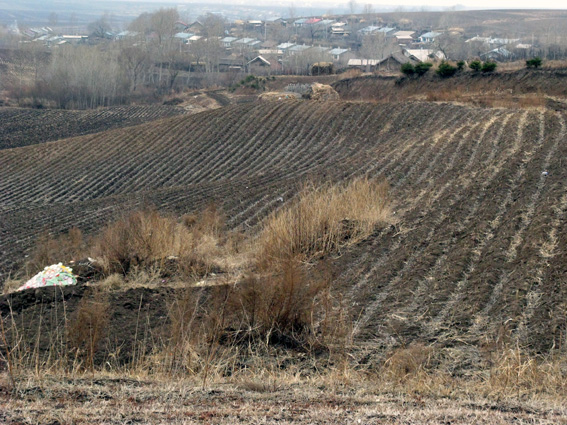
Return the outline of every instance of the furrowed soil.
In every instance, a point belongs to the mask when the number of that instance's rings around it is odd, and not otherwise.
[[[342,288],[356,308],[358,338],[363,343],[396,345],[421,340],[452,344],[456,337],[474,347],[503,330],[534,350],[544,350],[565,344],[567,315],[564,226],[567,212],[564,159],[567,154],[565,113],[546,110],[499,110],[430,103],[412,103],[381,105],[341,102],[276,102],[228,107],[191,116],[181,116],[129,128],[3,151],[0,162],[0,248],[3,277],[19,266],[41,231],[62,232],[74,226],[89,234],[126,211],[150,205],[179,214],[199,210],[214,200],[227,214],[229,227],[253,232],[254,226],[273,209],[291,199],[304,179],[340,181],[354,175],[384,176],[390,184],[397,222],[337,258],[332,258],[329,267],[336,269],[335,286]]]
[[[101,132],[111,129],[132,126],[162,118],[169,117],[186,113],[183,108],[168,106],[122,106],[118,107],[102,108],[90,111],[76,111],[45,109],[7,108],[0,108],[0,149],[14,148],[58,140],[71,137]]]
[[[111,220],[149,205],[177,215],[199,211],[214,201],[225,212],[228,227],[253,236],[268,213],[292,201],[304,181],[340,182],[356,176],[385,177],[390,185],[395,223],[378,229],[364,241],[336,255],[327,256],[319,267],[328,269],[334,290],[343,295],[354,322],[352,361],[369,369],[383,362],[387,351],[419,344],[436,348],[450,375],[464,378],[490,364],[489,348],[511,342],[532,354],[565,349],[567,333],[567,232],[567,201],[565,161],[567,154],[566,113],[553,109],[490,109],[443,103],[415,102],[387,103],[285,101],[234,105],[189,116],[177,116],[136,126],[1,151],[0,160],[0,279],[4,280],[22,265],[41,232],[63,233],[74,226],[91,235]],[[0,413],[0,420],[20,424],[32,408],[32,416],[61,423],[90,421],[180,422],[296,422],[333,423],[349,420],[362,423],[565,423],[565,411],[552,403],[543,407],[490,402],[483,398],[471,402],[467,395],[411,399],[373,387],[357,388],[357,378],[343,388],[303,381],[265,386],[232,381],[228,387],[209,385],[206,392],[172,384],[167,396],[155,389],[165,384],[148,381],[103,381],[100,400],[91,394],[98,385],[94,380],[69,381],[101,414],[86,410],[85,404],[57,397],[67,386],[65,378],[31,385],[17,398],[1,394],[9,413]],[[103,339],[111,351],[123,344],[125,353],[140,340],[140,332],[149,337],[158,336],[168,322],[167,305],[177,289],[164,287],[124,289],[109,294],[110,325]],[[89,287],[79,286],[58,291],[50,288],[0,297],[1,312],[23,326],[27,340],[39,341],[76,309]],[[309,362],[304,360],[298,375],[310,377]],[[60,404],[64,407],[57,418],[50,417]]]

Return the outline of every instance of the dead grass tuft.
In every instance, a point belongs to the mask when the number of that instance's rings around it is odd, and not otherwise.
[[[518,347],[513,347],[494,353],[494,362],[485,383],[486,388],[491,395],[507,396],[514,395],[521,397],[527,394],[548,393],[558,396],[567,396],[567,357],[558,355],[552,355],[537,357],[524,352]]]
[[[385,223],[390,219],[390,212],[387,182],[358,178],[344,185],[328,185],[321,187],[310,185],[305,186],[291,205],[275,212],[266,221],[258,239],[259,265],[262,269],[277,269],[279,263],[294,259],[302,261],[310,261],[316,256],[335,252],[345,245],[356,243],[369,236],[375,229],[378,224]]]
[[[46,232],[42,233],[39,237],[35,245],[35,249],[31,252],[30,258],[26,265],[26,274],[30,276],[42,270],[45,266],[65,261],[75,260],[86,257],[87,243],[80,229],[76,228],[72,228],[65,234],[55,237]]]
[[[95,364],[95,356],[99,349],[101,342],[105,336],[108,327],[109,315],[108,311],[109,307],[109,303],[106,294],[94,287],[89,295],[82,298],[76,310],[74,311],[67,329],[67,335],[71,351],[74,355],[76,365],[78,360],[83,366],[94,372]]]
[[[403,383],[420,375],[426,373],[427,369],[430,364],[432,355],[434,350],[432,348],[420,343],[418,343],[406,348],[400,348],[393,351],[388,357],[384,364],[383,373],[386,379],[398,383]]]

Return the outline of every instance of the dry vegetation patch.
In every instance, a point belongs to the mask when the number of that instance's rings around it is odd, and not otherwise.
[[[301,190],[291,205],[274,212],[266,220],[258,240],[260,265],[264,268],[269,268],[283,260],[295,258],[301,261],[312,261],[315,257],[337,251],[350,244],[355,244],[372,234],[378,225],[387,223],[391,219],[387,182],[360,178],[341,185],[330,185],[319,187],[308,185]]]

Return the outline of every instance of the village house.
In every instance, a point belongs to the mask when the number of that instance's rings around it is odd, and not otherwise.
[[[414,42],[414,39],[415,31],[398,31],[394,33],[393,32],[393,37],[395,37],[396,38],[398,43],[404,45],[410,44]]]

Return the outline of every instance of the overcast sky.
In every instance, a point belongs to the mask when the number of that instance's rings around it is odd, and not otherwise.
[[[401,5],[414,6],[435,6],[450,7],[458,4],[471,8],[489,8],[512,9],[531,9],[536,8],[563,9],[567,9],[567,0],[472,0],[380,0],[356,0],[361,7],[365,4],[382,5],[391,7]],[[303,2],[295,0],[295,5],[305,5],[308,3],[319,5],[334,3],[336,5],[346,5],[347,1],[338,2],[334,1],[312,0]],[[282,4],[280,0],[276,2]]]

